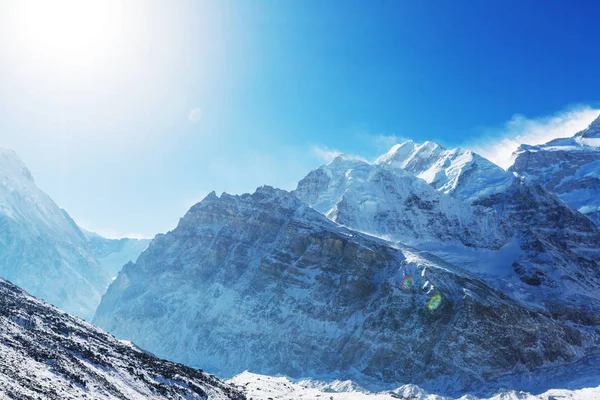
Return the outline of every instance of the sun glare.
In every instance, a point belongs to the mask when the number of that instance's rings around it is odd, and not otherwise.
[[[20,0],[14,2],[9,10],[14,39],[20,43],[20,50],[24,52],[29,56],[44,62],[54,62],[62,66],[71,64],[76,65],[94,64],[111,54],[118,42],[121,25],[121,5],[119,0]]]

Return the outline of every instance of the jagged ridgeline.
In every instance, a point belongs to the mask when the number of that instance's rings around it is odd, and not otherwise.
[[[0,279],[0,397],[12,399],[150,399],[246,399],[243,394],[209,374],[172,362],[161,360],[141,350],[130,343],[124,342],[77,318],[71,316],[29,295],[16,286]]]
[[[366,386],[414,382],[446,394],[480,387],[485,382],[493,382],[509,374],[525,373],[577,360],[599,342],[594,327],[553,318],[546,310],[515,300],[474,275],[435,256],[398,243],[394,244],[341,227],[287,192],[264,186],[251,195],[217,197],[214,192],[190,209],[173,232],[158,236],[136,262],[125,266],[104,297],[96,313],[95,322],[120,337],[129,339],[162,357],[197,366],[226,377],[247,369],[266,374],[284,374],[294,377],[330,377],[355,380]]]
[[[514,155],[515,161],[510,170],[524,176],[529,180],[539,183],[556,194],[572,207],[590,218],[596,225],[600,226],[600,116],[584,130],[569,138],[556,139],[542,145],[521,145]]]

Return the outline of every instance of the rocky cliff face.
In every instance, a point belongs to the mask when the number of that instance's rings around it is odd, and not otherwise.
[[[572,207],[585,215],[600,227],[600,117],[591,123],[589,127],[570,138],[556,139],[545,144],[536,146],[522,145],[515,154],[515,161],[510,170],[515,172],[529,180],[540,184],[557,195]]]
[[[42,191],[36,185],[30,172],[16,154],[10,150],[0,149],[0,276],[20,285],[36,296],[40,297],[65,310],[79,316],[90,318],[110,281],[108,274],[103,270],[91,254],[84,236],[70,218]]]
[[[212,376],[197,370],[174,363],[158,359],[127,342],[120,341],[95,327],[30,296],[17,287],[0,279],[0,397],[15,399],[140,399],[246,399],[241,393]]]
[[[523,373],[576,360],[598,345],[598,332],[582,323],[559,321],[545,311],[509,297],[469,273],[427,253],[360,234],[337,225],[287,192],[265,187],[251,195],[218,197],[213,193],[189,210],[174,231],[158,236],[136,262],[126,265],[109,289],[96,313],[95,322],[120,337],[129,339],[163,357],[194,365],[201,365],[226,377],[247,369],[262,373],[319,377],[352,378],[362,385],[418,383],[446,394],[477,387],[483,382],[492,382],[508,374]]]

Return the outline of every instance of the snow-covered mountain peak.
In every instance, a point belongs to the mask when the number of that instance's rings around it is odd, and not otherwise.
[[[433,142],[427,141],[421,144],[418,144],[410,140],[400,144],[396,145],[387,153],[376,160],[375,163],[380,164],[384,163],[394,167],[411,171],[418,168],[422,169],[438,157],[441,152],[446,151],[443,147]]]
[[[416,146],[415,142],[411,140],[408,140],[401,143],[396,144],[385,154],[380,156],[374,163],[389,162],[395,160],[393,159],[403,160],[413,151],[415,146]]]
[[[481,197],[496,193],[511,183],[511,175],[506,173],[503,169],[480,155],[464,148],[446,149],[437,143],[429,141],[419,144],[410,141],[395,146],[387,153],[380,157],[374,163],[378,165],[385,164],[404,171],[425,181],[439,191],[470,202],[474,201]]]
[[[580,132],[579,132],[575,135],[576,137],[589,138],[600,138],[600,114],[586,129]]]
[[[8,179],[13,179],[17,178],[20,179],[25,178],[28,182],[34,183],[33,175],[23,162],[17,155],[15,151],[1,147],[0,148],[0,179],[4,182]]]
[[[521,145],[514,155],[514,165],[509,169],[536,183],[540,184],[557,195],[571,206],[585,215],[600,226],[600,116],[585,129],[568,138],[555,139],[545,144],[537,145]]]
[[[498,221],[494,211],[482,211],[461,200],[440,192],[426,181],[410,174],[404,170],[391,166],[386,163],[374,164],[363,163],[348,169],[336,169],[327,164],[313,171],[300,181],[294,193],[298,198],[336,222],[354,229],[412,245],[427,243],[461,243],[468,246],[491,248],[498,248],[507,242],[511,234]]]
[[[12,150],[0,149],[0,239],[0,276],[21,286],[30,292],[74,314],[85,317],[91,317],[110,278],[93,257],[83,234],[69,216],[44,192],[35,184],[31,172]]]

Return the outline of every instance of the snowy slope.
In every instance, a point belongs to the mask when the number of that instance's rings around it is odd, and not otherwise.
[[[600,340],[594,326],[557,318],[506,296],[467,272],[436,257],[405,246],[363,235],[339,226],[286,192],[263,186],[251,195],[217,197],[214,192],[190,209],[173,232],[158,236],[134,263],[126,265],[106,293],[96,313],[95,323],[122,338],[131,340],[158,355],[191,365],[200,365],[221,376],[232,376],[246,369],[265,374],[283,374],[294,377],[352,379],[366,387],[414,382],[443,393],[452,393],[494,382],[508,374],[526,374],[543,367],[557,367],[577,360],[596,347]]]
[[[556,139],[545,144],[536,146],[526,145],[521,145],[514,155],[515,159],[513,166],[509,169],[532,181],[540,184],[559,196],[565,202],[591,219],[596,225],[600,226],[600,116],[588,126],[589,127],[570,138]]]
[[[0,398],[45,400],[50,399],[245,399],[243,395],[212,376],[184,366],[158,359],[127,342],[120,341],[95,327],[30,296],[17,287],[0,279]]]
[[[116,277],[121,269],[126,263],[136,261],[138,256],[148,247],[151,239],[139,239],[131,238],[111,239],[105,238],[99,234],[80,229],[85,237],[92,254],[99,263],[102,268],[112,277]]]
[[[457,198],[471,202],[483,196],[488,196],[502,191],[511,184],[512,178],[510,174],[506,174],[504,170],[490,161],[470,150],[460,148],[448,150],[433,142],[426,142],[422,144],[417,144],[412,141],[408,141],[392,147],[390,151],[380,157],[374,163],[378,165],[385,164],[404,171],[411,175],[422,179],[442,193],[451,194]]]
[[[429,393],[415,385],[404,385],[392,390],[377,392],[370,392],[358,390],[348,390],[344,387],[339,387],[339,381],[328,384],[306,380],[297,382],[284,377],[274,377],[256,374],[246,371],[227,381],[243,390],[249,398],[256,400],[390,400],[398,399],[413,400],[452,400],[456,397],[443,396]],[[600,399],[600,384],[597,379],[590,387],[567,389],[551,389],[535,394],[522,391],[508,390],[503,390],[489,396],[481,396],[467,395],[461,396],[459,400],[589,400],[595,400]]]
[[[90,318],[110,281],[109,277],[93,257],[81,232],[68,216],[42,191],[36,185],[30,172],[12,150],[0,149],[0,276],[21,286],[36,296],[40,297],[65,310],[80,316]]]
[[[297,189],[292,193],[332,220],[356,230],[399,241],[409,245],[420,246],[429,243],[455,243],[470,247],[497,249],[509,242],[513,234],[507,225],[502,223],[494,210],[475,207],[459,199],[439,192],[425,181],[409,174],[403,170],[382,162],[372,164],[365,161],[350,159],[339,156],[330,163],[311,172],[299,182]]]

